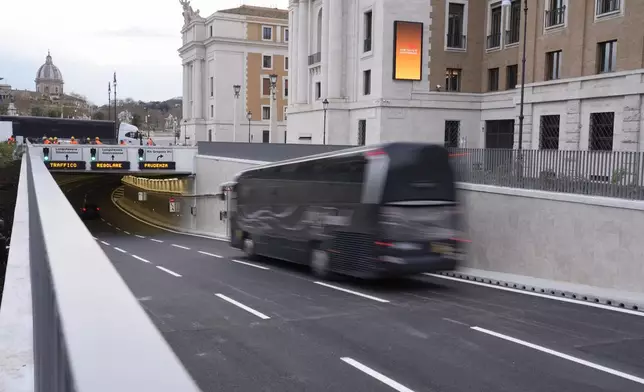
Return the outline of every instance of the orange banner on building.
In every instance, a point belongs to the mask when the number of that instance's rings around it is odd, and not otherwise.
[[[423,28],[423,23],[399,21],[394,21],[394,28],[395,49],[394,58],[394,79],[399,80],[407,80],[418,81],[422,80],[422,70]]]

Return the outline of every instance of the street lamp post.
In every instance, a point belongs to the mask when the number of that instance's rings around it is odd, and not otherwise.
[[[329,103],[328,99],[324,99],[323,104],[324,117],[323,126],[323,144],[326,144],[326,129],[327,115],[327,111]]]
[[[116,72],[114,72],[113,77],[114,100],[114,104],[115,122],[115,137],[118,137],[118,127],[117,122],[118,124],[117,107],[117,83]]]
[[[233,139],[234,143],[236,141],[237,127],[237,109],[239,97],[240,96],[241,86],[239,85],[235,85],[233,86],[234,94],[234,100],[233,121]]]
[[[248,111],[246,116],[248,121],[248,141],[250,144],[252,140],[251,135],[251,128],[252,112],[250,111]]]
[[[108,121],[111,120],[111,84],[108,80]]]
[[[524,113],[525,77],[526,79],[526,61],[527,39],[527,30],[528,0],[523,0],[524,5],[523,12],[524,10],[523,27],[523,40],[522,63],[520,97],[519,129],[518,148],[519,152],[518,161],[518,173],[521,178],[523,175],[523,162],[522,151],[523,135]],[[503,0],[502,5],[507,9],[511,4],[511,0]]]
[[[187,145],[187,125],[188,119],[184,120],[184,146]]]
[[[274,134],[276,131],[274,124],[275,122],[275,111],[274,107],[276,99],[276,87],[278,75],[274,74],[269,75],[270,87],[270,112],[269,119],[270,123],[269,128],[269,142],[275,142],[275,136]]]

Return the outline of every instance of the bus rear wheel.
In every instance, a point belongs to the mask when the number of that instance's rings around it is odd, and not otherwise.
[[[245,254],[248,259],[253,259],[256,257],[255,248],[255,244],[251,237],[249,236],[243,239],[243,250]]]
[[[323,250],[317,249],[312,249],[311,254],[310,267],[312,272],[316,277],[324,279],[328,279],[331,277],[330,264],[330,259],[328,253]]]

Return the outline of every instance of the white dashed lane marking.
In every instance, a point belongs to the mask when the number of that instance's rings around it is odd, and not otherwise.
[[[173,271],[168,269],[161,266],[157,266],[155,267],[167,273],[176,277],[180,277],[183,276]]]
[[[270,268],[262,266],[257,265],[250,263],[244,261],[238,260],[233,259],[232,261],[236,263],[241,264],[259,269],[266,270],[270,270]]]
[[[172,244],[172,246],[178,248],[186,250],[190,250],[190,248],[188,247],[183,246],[175,244]]]

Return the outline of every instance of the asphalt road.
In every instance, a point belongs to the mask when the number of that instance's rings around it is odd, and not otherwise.
[[[99,178],[86,182],[62,186],[72,204],[79,208],[85,195],[100,205],[103,219],[87,222],[87,226],[139,301],[203,391],[374,391],[488,391],[492,392],[595,391],[644,391],[644,316],[521,294],[430,276],[373,284],[347,279],[331,282],[318,282],[304,268],[277,261],[248,262],[225,242],[166,232],[134,220],[116,208],[108,198],[117,183],[109,179]]]

